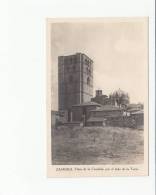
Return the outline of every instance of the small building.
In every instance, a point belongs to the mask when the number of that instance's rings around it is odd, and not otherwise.
[[[124,110],[124,116],[129,116],[133,115],[134,112],[134,114],[137,113],[143,113],[143,104],[139,103],[137,104],[127,104]]]
[[[101,107],[101,105],[95,102],[91,102],[93,101],[89,102],[85,102],[81,104],[73,105],[72,108],[72,121],[77,122],[82,122],[82,120],[85,126],[87,120],[89,119],[91,111]]]
[[[106,106],[102,106],[94,110],[91,110],[90,112],[90,116],[88,120],[87,121],[87,126],[104,126],[108,125],[109,120],[110,122],[110,117],[112,121],[112,118],[121,117],[123,116],[123,109],[112,105],[104,105]]]
[[[131,112],[135,112],[143,109],[143,106],[140,104],[129,104],[126,106],[126,110]]]
[[[142,110],[138,111],[131,113],[131,116],[135,122],[134,126],[138,128],[139,128],[143,129],[144,121],[144,112],[145,111]]]
[[[107,105],[103,106],[97,109],[91,111],[90,113],[91,117],[102,117],[104,118],[116,116],[123,116],[123,109],[112,105]]]
[[[91,98],[91,101],[98,103],[102,105],[110,104],[110,100],[107,95],[103,95],[102,92],[102,90],[96,90],[96,96],[93,98]]]

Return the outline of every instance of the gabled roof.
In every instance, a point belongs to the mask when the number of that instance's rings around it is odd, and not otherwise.
[[[81,104],[72,105],[72,107],[76,107],[89,106],[95,106],[102,107],[100,106],[102,105],[95,102],[91,101],[89,102],[85,102]]]

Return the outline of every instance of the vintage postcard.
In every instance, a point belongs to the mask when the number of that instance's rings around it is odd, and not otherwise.
[[[69,18],[47,19],[47,113],[47,177],[53,177],[109,176],[148,176],[148,71],[148,18],[144,17],[132,18]]]

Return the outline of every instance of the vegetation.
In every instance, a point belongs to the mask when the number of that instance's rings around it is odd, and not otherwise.
[[[57,130],[53,128],[52,135],[52,158],[53,164],[66,165],[73,165],[78,164],[76,165],[95,164],[132,164],[143,163],[143,153],[144,149],[143,136],[143,132],[136,129],[123,128],[115,127],[95,127],[63,126],[59,126]]]

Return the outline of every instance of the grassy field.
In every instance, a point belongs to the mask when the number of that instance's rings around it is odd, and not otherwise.
[[[143,132],[136,129],[123,128],[115,127],[73,127],[61,126],[56,129],[53,129],[52,134],[52,163],[56,165],[77,165],[106,164],[139,164],[143,163],[143,150],[144,152]]]

